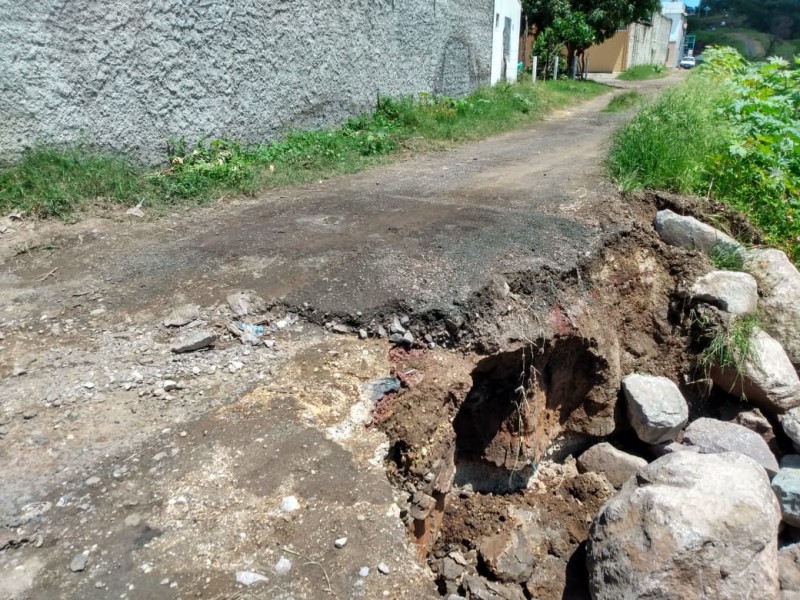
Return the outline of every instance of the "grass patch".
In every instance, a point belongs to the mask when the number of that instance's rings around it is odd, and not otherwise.
[[[720,326],[711,338],[709,343],[699,356],[699,364],[707,376],[713,367],[726,368],[734,368],[738,374],[743,374],[744,366],[747,361],[753,358],[753,350],[752,341],[755,334],[760,327],[760,319],[755,315],[733,316],[726,326]]]
[[[800,56],[800,39],[795,39],[791,40],[784,40],[777,43],[773,50],[775,55],[784,57],[788,60],[796,56]]]
[[[662,189],[680,193],[695,193],[701,190],[705,193],[712,177],[700,157],[715,155],[725,149],[726,125],[715,115],[724,91],[710,88],[699,78],[693,77],[684,85],[669,89],[654,102],[648,105],[614,136],[608,165],[611,176],[626,191],[645,189]]]
[[[645,97],[641,92],[633,90],[624,92],[613,97],[607,106],[603,110],[603,112],[610,113],[616,113],[628,111],[644,103]]]
[[[251,194],[261,189],[295,184],[359,171],[390,159],[400,151],[438,149],[457,143],[481,139],[533,123],[551,111],[605,93],[609,88],[593,82],[573,81],[550,81],[535,83],[505,84],[479,89],[469,96],[457,99],[423,94],[415,98],[382,98],[374,113],[351,118],[340,128],[309,131],[291,131],[278,141],[262,144],[244,144],[226,137],[189,145],[182,140],[170,141],[168,156],[168,167],[158,170],[149,169],[121,157],[94,152],[88,149],[41,146],[27,151],[17,163],[0,165],[0,213],[19,211],[34,216],[66,218],[81,210],[110,204],[131,205],[141,201],[148,206],[168,206],[203,201],[231,194]]]
[[[618,75],[618,79],[626,81],[638,81],[662,78],[667,76],[668,72],[664,65],[650,64],[652,65],[641,65],[630,67]]]
[[[77,207],[89,199],[99,203],[112,202],[132,203],[137,200],[143,184],[140,172],[122,157],[99,154],[77,148],[59,149],[37,147],[25,152],[20,162],[12,166],[0,169],[0,211],[5,212],[17,211],[36,216],[66,217]]]
[[[744,259],[741,252],[737,248],[733,247],[728,244],[716,244],[709,255],[710,263],[718,270],[722,270],[738,272],[744,271]]]

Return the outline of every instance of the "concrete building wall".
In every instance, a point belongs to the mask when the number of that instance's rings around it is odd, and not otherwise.
[[[598,45],[591,47],[586,53],[589,63],[589,71],[596,73],[610,73],[623,71],[630,67],[646,64],[656,64],[665,65],[668,57],[671,21],[662,15],[655,13],[650,24],[640,23],[633,23],[623,30],[618,31],[613,37]]]
[[[667,65],[671,67],[676,67],[682,58],[683,50],[686,34],[687,17],[685,4],[680,2],[666,2],[662,4],[662,14],[671,20],[670,40]]]
[[[599,73],[612,73],[622,71],[626,68],[628,56],[628,44],[629,34],[628,29],[617,31],[615,35],[601,44],[597,44],[588,49],[585,54],[588,61],[588,67],[590,72]]]
[[[291,128],[308,128],[339,124],[348,116],[374,108],[377,95],[406,95],[428,90],[457,96],[491,80],[496,0],[351,0],[342,3],[323,0],[45,0],[0,0],[0,157],[11,158],[32,143],[85,143],[127,151],[152,162],[163,160],[166,139],[185,135],[188,141],[225,134],[251,141],[266,141]]]
[[[492,85],[504,80],[511,82],[516,81],[520,39],[520,28],[521,6],[520,0],[494,0],[494,7],[491,80]]]
[[[654,14],[650,24],[636,23],[628,27],[630,32],[628,58],[626,68],[641,65],[650,64],[667,65],[671,20],[660,14]]]

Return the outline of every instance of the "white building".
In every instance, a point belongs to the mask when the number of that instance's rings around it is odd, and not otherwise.
[[[493,41],[491,75],[491,84],[493,85],[503,80],[513,82],[517,80],[517,68],[519,52],[520,28],[522,9],[521,0],[495,0]]]
[[[676,67],[682,58],[687,26],[687,16],[686,5],[681,2],[662,2],[662,14],[669,18],[672,22],[670,37],[669,49],[666,66]]]

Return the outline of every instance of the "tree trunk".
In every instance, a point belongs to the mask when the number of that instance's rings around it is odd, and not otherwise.
[[[567,66],[570,79],[574,79],[577,65],[576,64],[577,48],[571,44],[567,44]]]

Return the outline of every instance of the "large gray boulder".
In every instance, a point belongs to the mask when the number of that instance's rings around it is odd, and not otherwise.
[[[756,280],[750,275],[745,273],[726,271],[714,271],[699,278],[691,288],[691,292],[693,299],[713,305],[731,314],[740,315],[755,312],[758,304],[758,290]]]
[[[782,459],[779,473],[772,479],[772,487],[779,501],[783,519],[787,523],[795,527],[800,527],[800,455],[788,455]]]
[[[577,466],[583,472],[592,472],[604,474],[611,484],[618,489],[640,469],[647,465],[647,460],[627,453],[617,449],[609,443],[604,442],[591,447],[582,454],[577,460]]]
[[[655,220],[655,229],[663,241],[670,245],[683,247],[689,249],[698,249],[709,255],[715,247],[723,246],[737,250],[742,250],[741,244],[726,234],[692,217],[679,215],[670,210],[662,210],[657,213]]]
[[[779,571],[781,590],[793,592],[800,592],[800,544],[791,544],[779,550]]]
[[[800,408],[794,408],[779,417],[779,420],[783,430],[792,443],[796,452],[800,452]]]
[[[626,483],[618,494],[604,505],[591,525],[587,548],[587,562],[593,600],[613,600],[643,598],[650,600],[688,600],[714,598],[740,600],[776,598],[779,592],[777,535],[780,518],[779,506],[763,468],[750,458],[738,453],[712,455],[689,452],[677,452],[665,456],[648,465]]]
[[[622,385],[627,404],[627,411],[630,422],[637,435],[642,441],[652,444],[657,444],[673,440],[688,421],[688,406],[677,386],[669,378],[639,374],[630,374],[623,379]]]
[[[754,249],[746,252],[745,258],[748,269],[758,282],[762,296],[760,306],[769,318],[765,328],[784,348],[793,364],[800,366],[800,274],[783,251],[775,249]]]
[[[484,539],[479,544],[478,551],[485,566],[499,581],[508,582],[524,583],[532,574],[536,557],[536,549],[531,542],[521,530],[514,530],[499,533]]]
[[[764,415],[760,409],[740,404],[723,404],[720,408],[721,420],[728,421],[741,425],[760,435],[775,455],[778,449],[774,431],[771,423]]]
[[[792,363],[779,342],[761,329],[756,329],[751,340],[751,353],[744,361],[741,374],[732,366],[723,368],[713,367],[710,374],[713,382],[725,391],[734,395],[743,396],[757,404],[763,410],[777,415],[800,405],[800,379]]]
[[[743,426],[729,422],[725,422],[710,418],[700,418],[690,424],[685,431],[683,441],[685,445],[697,447],[700,453],[711,454],[716,454],[728,452],[739,452],[751,458],[763,466],[770,476],[775,475],[779,469],[778,461],[763,438],[758,434]]]

